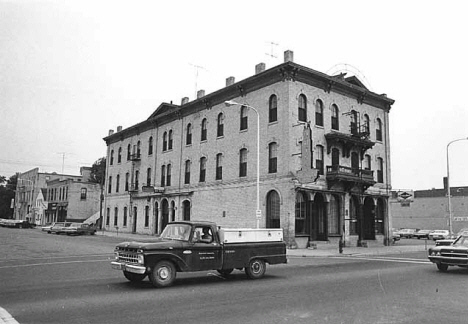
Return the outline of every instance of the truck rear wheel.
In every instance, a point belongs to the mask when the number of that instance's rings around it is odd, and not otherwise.
[[[173,263],[169,261],[159,261],[154,267],[149,275],[149,279],[153,286],[158,287],[166,287],[172,285],[176,278],[176,271],[175,267]]]
[[[266,265],[264,261],[260,259],[254,259],[249,262],[249,265],[245,268],[245,272],[249,278],[254,279],[258,279],[264,276],[266,269]]]
[[[132,273],[127,271],[123,271],[123,273],[126,279],[132,282],[141,282],[146,276],[146,274],[140,274]]]
[[[447,264],[437,263],[437,267],[439,271],[444,272],[446,272],[448,270],[448,266]]]

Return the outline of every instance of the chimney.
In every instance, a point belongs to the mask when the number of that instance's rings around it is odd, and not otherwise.
[[[265,71],[265,63],[260,63],[256,65],[255,68],[255,74],[258,74],[264,71]]]
[[[289,50],[288,50],[284,52],[284,61],[285,63],[290,61],[291,62],[295,61],[293,59],[293,51]]]
[[[235,83],[235,79],[232,75],[230,78],[229,76],[226,80],[226,87],[227,87],[234,84]]]
[[[112,129],[110,129],[108,133],[109,136],[114,134],[114,130]]]
[[[188,103],[189,102],[189,98],[187,97],[183,97],[181,103],[181,105],[184,105]]]
[[[116,132],[118,132],[122,131],[122,126],[117,126],[117,128]]]
[[[199,99],[205,96],[205,90],[199,90],[197,93],[197,99]]]

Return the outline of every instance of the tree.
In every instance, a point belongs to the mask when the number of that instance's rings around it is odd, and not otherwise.
[[[103,157],[94,162],[91,168],[91,174],[89,180],[89,181],[94,183],[98,183],[102,186],[103,186],[105,181],[106,163],[106,159],[107,158]]]
[[[16,187],[18,176],[18,174],[15,174],[8,179],[4,176],[0,176],[0,218],[6,218],[8,219],[13,217],[13,210],[11,207],[11,202],[13,198],[14,200]]]

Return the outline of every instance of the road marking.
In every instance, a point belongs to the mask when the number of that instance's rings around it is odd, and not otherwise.
[[[37,260],[41,260],[48,259],[46,260],[53,259],[59,259],[78,258],[92,257],[101,256],[111,256],[114,254],[110,253],[106,253],[104,254],[98,254],[78,255],[60,256],[52,257],[32,258],[12,259],[0,260],[0,263],[15,261],[26,261]]]
[[[0,324],[19,324],[12,316],[12,315],[7,312],[4,308],[0,307]]]
[[[373,261],[379,261],[390,262],[403,263],[424,264],[431,264],[430,260],[416,259],[395,258],[388,258],[376,257],[372,258],[368,257],[356,257],[348,256],[350,257],[344,256],[337,256],[331,258],[344,259],[362,260]]]
[[[96,262],[108,262],[112,259],[107,259],[105,260],[92,260],[72,261],[55,262],[45,263],[30,264],[22,265],[2,266],[1,265],[0,269],[13,268],[29,267],[38,266],[50,265],[65,264],[79,263]]]

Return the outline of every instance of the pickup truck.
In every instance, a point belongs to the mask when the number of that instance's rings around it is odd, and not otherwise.
[[[441,245],[429,248],[428,255],[429,260],[437,266],[438,270],[443,272],[447,271],[449,266],[457,266],[461,267],[468,268],[468,233],[462,233],[451,245]]]
[[[249,278],[256,279],[263,277],[266,270],[266,264],[274,264],[287,263],[286,250],[282,229],[224,229],[211,222],[198,222],[181,221],[169,223],[159,237],[150,242],[124,242],[117,245],[114,252],[115,260],[111,263],[112,269],[121,270],[126,279],[133,282],[142,281],[147,276],[154,287],[166,287],[171,285],[175,282],[177,272],[184,272],[216,270],[223,276],[227,276],[235,269],[244,270]]]

